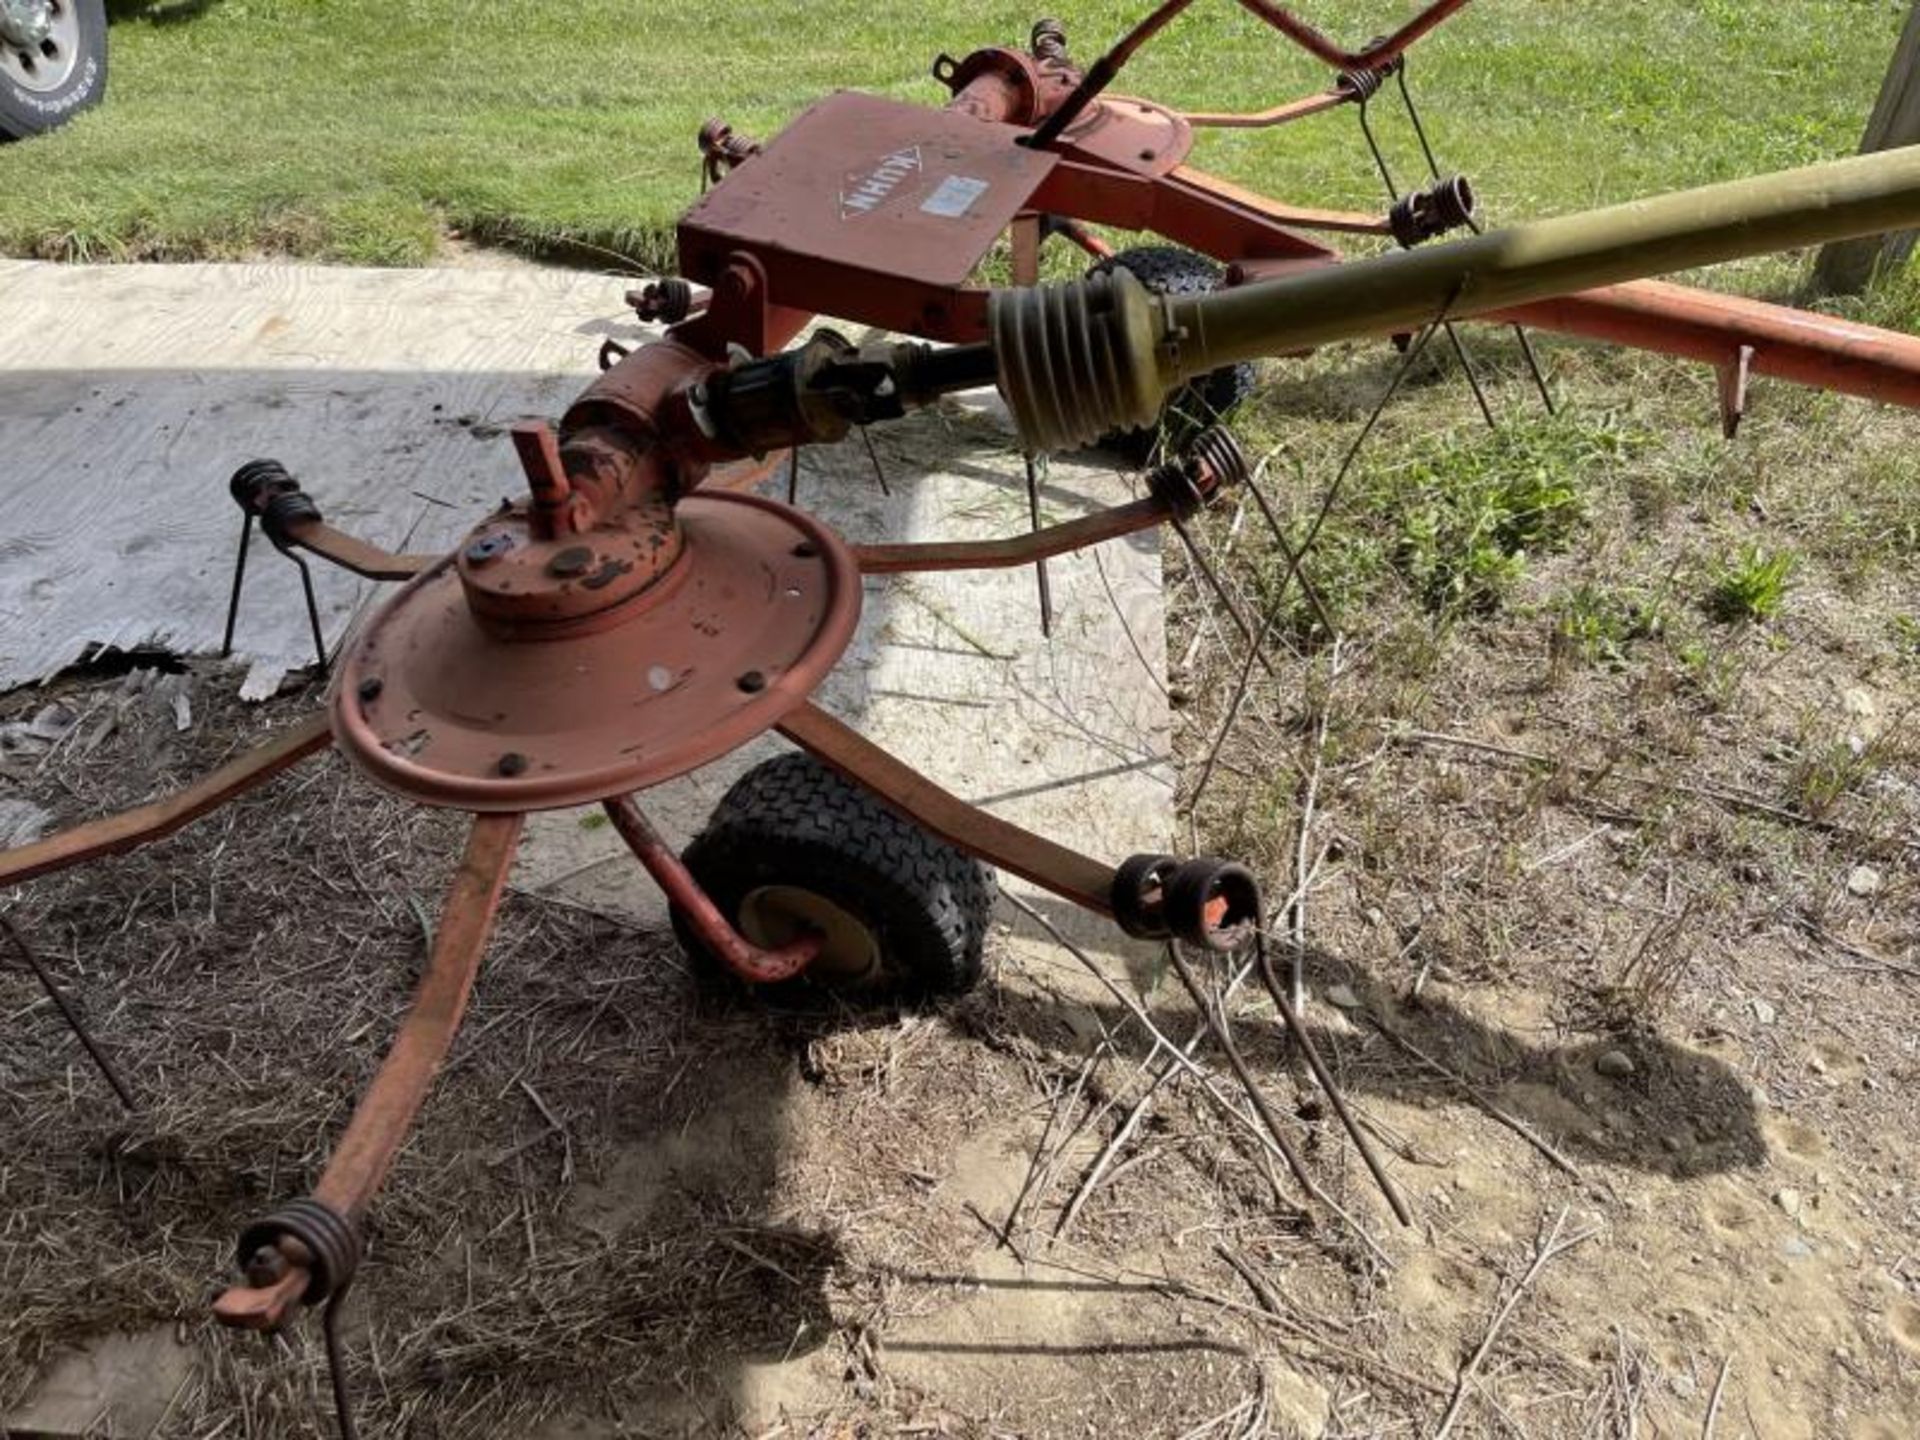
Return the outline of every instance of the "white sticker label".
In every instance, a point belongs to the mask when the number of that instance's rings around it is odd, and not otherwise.
[[[966,214],[976,200],[989,189],[989,181],[955,175],[945,178],[919,207],[922,212],[944,218],[957,218]]]

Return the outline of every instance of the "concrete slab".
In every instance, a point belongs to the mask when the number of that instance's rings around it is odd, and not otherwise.
[[[621,310],[621,281],[561,271],[389,271],[258,265],[72,267],[0,259],[0,451],[9,457],[8,483],[0,489],[0,690],[35,680],[72,662],[89,646],[155,645],[190,654],[218,649],[240,516],[225,492],[228,475],[246,459],[277,457],[305,482],[331,520],[383,544],[428,549],[450,544],[480,508],[521,487],[517,465],[499,430],[519,415],[553,413],[571,397],[605,335],[639,333]],[[254,665],[249,694],[270,694],[286,668],[311,662],[311,647],[291,565],[253,564],[235,648]],[[372,586],[340,571],[315,567],[326,636],[335,641]]]
[[[59,1356],[22,1409],[0,1419],[0,1431],[21,1440],[119,1440],[150,1435],[165,1417],[178,1393],[193,1373],[194,1351],[179,1341],[170,1325],[136,1333],[116,1333],[98,1337],[86,1346]]]

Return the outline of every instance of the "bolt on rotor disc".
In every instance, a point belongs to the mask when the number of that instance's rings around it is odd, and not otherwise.
[[[645,788],[711,762],[773,726],[808,697],[842,654],[857,624],[861,593],[856,563],[842,541],[814,518],[759,496],[696,493],[678,506],[686,551],[655,585],[590,628],[551,638],[502,638],[485,630],[469,609],[450,556],[411,582],[366,626],[343,661],[330,702],[342,751],[377,782],[423,803],[483,811],[521,811],[583,804]]]

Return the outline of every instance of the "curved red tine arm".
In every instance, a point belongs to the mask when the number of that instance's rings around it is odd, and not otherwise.
[[[0,884],[17,883],[102,856],[121,853],[162,838],[259,785],[308,756],[331,745],[332,736],[326,716],[317,715],[284,729],[263,745],[242,754],[175,794],[100,820],[88,822],[24,846],[0,852]]]
[[[655,829],[630,795],[603,801],[604,808],[619,834],[669,899],[683,913],[698,936],[731,971],[748,982],[760,984],[780,982],[800,974],[818,955],[822,941],[818,935],[806,936],[772,950],[760,948],[738,933]]]
[[[284,531],[288,543],[307,551],[351,572],[376,581],[396,581],[408,579],[436,563],[441,557],[437,555],[395,553],[337,529],[320,520],[297,520],[286,524]]]
[[[777,728],[789,739],[921,826],[962,849],[1049,890],[1094,913],[1111,917],[1115,869],[966,803],[809,702],[790,712]]]
[[[1178,112],[1190,126],[1199,127],[1253,129],[1274,127],[1322,113],[1354,102],[1355,92],[1343,89],[1330,89],[1296,99],[1263,111],[1253,112]]]
[[[521,814],[477,815],[458,871],[444,903],[430,958],[410,1008],[381,1067],[356,1108],[313,1191],[313,1198],[357,1226],[388,1172],[448,1052],[466,1010],[476,972],[484,953],[525,818]],[[269,1285],[233,1285],[213,1303],[220,1322],[241,1328],[272,1329],[283,1323],[306,1290],[309,1278],[306,1254],[287,1253],[288,1270]]]
[[[863,545],[854,547],[855,561],[863,574],[1016,567],[1166,523],[1171,512],[1162,500],[1148,497],[1018,536],[991,540]]]
[[[1381,69],[1467,4],[1469,0],[1436,0],[1393,33],[1359,50],[1346,50],[1285,8],[1268,0],[1236,0],[1241,6],[1336,71]],[[1087,70],[1080,83],[1033,132],[1030,143],[1040,148],[1052,144],[1114,79],[1134,53],[1188,8],[1194,0],[1164,0]]]
[[[1397,57],[1468,4],[1470,0],[1435,0],[1408,22],[1378,42],[1357,50],[1345,49],[1282,6],[1267,0],[1236,0],[1244,8],[1333,69],[1377,68]]]

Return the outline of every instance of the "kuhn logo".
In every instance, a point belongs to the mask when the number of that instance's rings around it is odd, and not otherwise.
[[[839,197],[841,219],[847,219],[874,211],[906,180],[920,172],[922,165],[920,148],[916,145],[898,150],[886,156],[871,171],[848,173]]]

